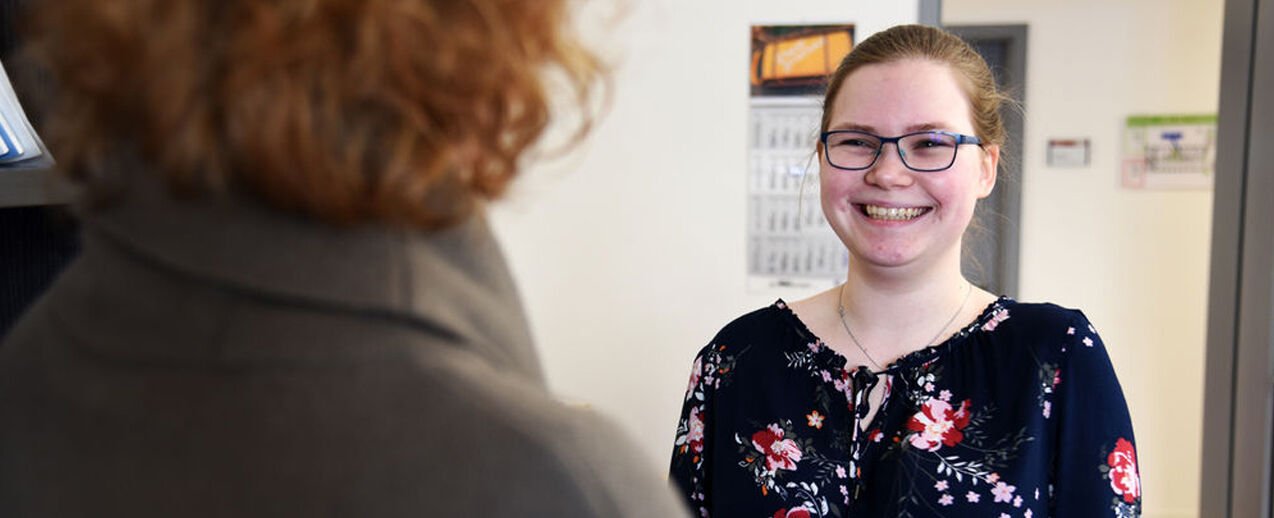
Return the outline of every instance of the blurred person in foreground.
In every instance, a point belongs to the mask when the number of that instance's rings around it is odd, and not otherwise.
[[[44,3],[34,15],[33,50],[56,79],[51,145],[65,173],[82,186],[83,253],[0,345],[0,516],[368,516],[676,516],[682,511],[663,481],[608,422],[557,403],[547,391],[512,281],[483,215],[483,202],[501,194],[550,121],[548,72],[563,80],[584,112],[579,135],[589,128],[588,106],[604,72],[568,30],[567,1],[554,0],[125,0],[62,0]]]

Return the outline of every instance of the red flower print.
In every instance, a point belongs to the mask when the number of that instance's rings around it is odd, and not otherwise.
[[[701,417],[699,407],[692,407],[689,419],[689,434],[688,441],[691,448],[694,452],[699,453],[703,452],[703,443],[705,428],[704,422]]]
[[[774,513],[773,518],[811,518],[810,510],[804,507],[798,507],[790,510],[786,509],[780,509]]]
[[[1137,468],[1135,451],[1132,444],[1124,438],[1119,438],[1115,448],[1108,456],[1107,463],[1110,468],[1111,487],[1117,495],[1121,495],[1126,503],[1134,503],[1140,496],[1140,486]]]
[[[962,402],[959,409],[955,409],[947,402],[936,398],[932,398],[925,402],[921,410],[911,417],[907,425],[908,430],[919,433],[912,434],[909,438],[910,443],[915,447],[928,451],[935,451],[943,445],[954,446],[962,440],[964,436],[962,430],[968,425],[970,417],[969,408],[971,401],[967,399]]]
[[[753,446],[766,455],[767,470],[775,472],[779,469],[790,470],[796,470],[796,463],[801,460],[802,454],[795,442],[789,439],[784,439],[784,431],[776,424],[770,424],[768,428],[757,432],[752,435]]]

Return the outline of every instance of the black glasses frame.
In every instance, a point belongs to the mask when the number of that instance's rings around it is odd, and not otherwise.
[[[982,146],[982,142],[978,137],[940,130],[935,130],[915,132],[893,137],[885,137],[868,132],[853,130],[834,130],[820,133],[820,139],[829,164],[838,169],[856,171],[870,169],[879,159],[885,144],[893,143],[896,151],[901,161],[908,169],[919,172],[936,172],[948,169],[954,164],[960,146],[968,144]],[[928,135],[931,134],[939,134],[949,136],[955,139],[955,145],[950,162],[943,167],[926,169],[914,167],[907,162],[905,154],[898,144],[902,139],[918,135]],[[828,140],[830,136],[838,134],[855,134],[868,136],[878,140],[880,145],[876,148],[875,153],[870,163],[862,167],[845,167],[832,163],[828,149]]]

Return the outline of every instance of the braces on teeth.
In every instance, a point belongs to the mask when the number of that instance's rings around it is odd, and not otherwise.
[[[889,208],[866,205],[865,210],[868,216],[875,219],[898,220],[907,220],[915,218],[926,211],[922,208],[901,208],[893,207]]]

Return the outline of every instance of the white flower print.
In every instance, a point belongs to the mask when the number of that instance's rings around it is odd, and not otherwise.
[[[938,500],[939,505],[948,506],[953,505],[954,499],[951,495],[947,494],[943,494]]]
[[[1092,337],[1085,337],[1082,341],[1084,345],[1088,347],[1092,347],[1094,343],[1094,341],[1090,338]]]
[[[939,480],[934,486],[937,491],[946,491],[949,486],[948,481],[944,480]]]
[[[971,503],[976,503],[980,501],[980,495],[973,491],[969,491],[966,495],[967,501]]]
[[[991,493],[995,496],[994,502],[1003,502],[1007,503],[1012,501],[1013,497],[1013,492],[1015,491],[1016,487],[1001,481],[1002,482],[997,482],[995,487],[991,489]]]

